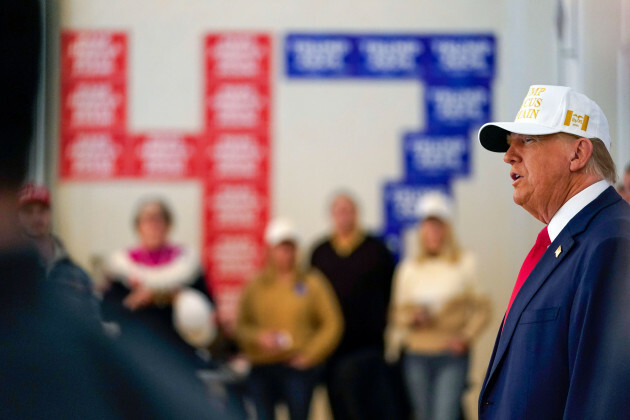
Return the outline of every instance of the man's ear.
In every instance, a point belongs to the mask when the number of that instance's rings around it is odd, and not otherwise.
[[[573,173],[579,171],[585,167],[591,157],[593,150],[593,146],[591,140],[583,137],[576,140],[571,146],[572,150],[572,154],[570,162],[570,169]]]

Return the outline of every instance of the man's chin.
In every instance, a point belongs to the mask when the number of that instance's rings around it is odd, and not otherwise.
[[[524,202],[523,197],[515,190],[513,193],[513,199],[514,203],[520,206],[522,206]]]

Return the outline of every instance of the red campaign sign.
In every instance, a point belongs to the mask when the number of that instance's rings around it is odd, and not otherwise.
[[[262,183],[269,181],[270,149],[268,135],[256,132],[220,132],[212,133],[208,139],[203,152],[203,159],[205,163],[203,172],[206,179],[210,179],[214,182],[222,182],[228,180],[256,181]]]
[[[269,126],[270,116],[270,93],[269,84],[255,81],[242,81],[238,82],[220,82],[208,84],[205,102],[205,113],[206,127],[211,131],[234,130],[265,130]]]
[[[224,232],[263,231],[269,216],[269,186],[267,180],[262,180],[258,183],[239,182],[235,183],[214,183],[206,186],[204,201],[204,214],[206,222],[206,232]]]
[[[265,252],[264,231],[270,215],[270,140],[269,133],[271,106],[270,78],[271,74],[271,38],[267,35],[241,33],[209,34],[204,43],[204,59],[206,75],[204,111],[207,136],[202,155],[205,187],[204,202],[204,259],[212,287],[216,295],[221,319],[229,324],[234,320],[243,285],[263,266]]]
[[[260,233],[255,231],[248,232],[218,233],[213,235],[205,244],[204,259],[211,283],[214,289],[217,284],[229,282],[244,282],[252,278],[263,266],[265,254],[265,248]]]
[[[107,81],[80,81],[71,83],[63,84],[61,88],[61,115],[62,133],[88,129],[106,129],[124,131],[126,126],[126,88],[124,84]]]
[[[241,281],[229,282],[224,281],[218,282],[213,282],[211,286],[217,307],[219,317],[223,324],[234,327],[237,319],[238,307],[243,290],[246,284],[246,281],[239,280]]]
[[[65,178],[82,179],[103,179],[123,176],[125,172],[124,151],[126,147],[126,137],[124,133],[115,133],[107,131],[82,131],[62,136],[61,143],[61,157],[60,168],[61,176]]]
[[[82,79],[103,79],[125,81],[127,65],[127,34],[120,32],[96,31],[64,31],[61,35],[61,72],[63,81]]]
[[[250,80],[254,79],[264,81],[270,80],[271,40],[269,35],[240,33],[209,34],[205,39],[204,52],[207,80]]]
[[[263,267],[265,258],[265,249],[260,231],[251,231],[252,232],[217,233],[211,236],[204,246],[204,259],[207,277],[218,307],[219,318],[224,325],[232,325],[235,320],[242,291],[246,283]]]
[[[131,167],[131,175],[136,177],[158,179],[183,179],[197,177],[200,173],[201,150],[200,139],[194,135],[172,131],[159,131],[133,136],[130,153]]]

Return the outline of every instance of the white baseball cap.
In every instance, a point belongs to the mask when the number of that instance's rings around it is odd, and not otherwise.
[[[422,219],[430,218],[431,217],[446,221],[450,221],[452,218],[452,207],[450,198],[440,192],[436,191],[424,194],[419,200],[416,207],[416,214]]]
[[[543,135],[561,132],[568,133],[588,138],[600,138],[609,151],[611,142],[608,122],[601,108],[593,101],[586,96],[568,87],[545,85],[531,85],[514,122],[494,122],[483,125],[478,134],[480,142],[484,148],[496,152],[506,152],[509,147],[507,143],[507,134],[512,133],[528,135]]]
[[[271,221],[268,225],[265,232],[265,240],[268,245],[275,246],[283,242],[290,241],[296,243],[298,242],[299,236],[293,224],[288,220],[279,218]]]

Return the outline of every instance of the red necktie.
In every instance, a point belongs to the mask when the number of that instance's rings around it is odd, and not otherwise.
[[[513,302],[523,284],[542,256],[551,242],[548,234],[547,227],[544,227],[538,235],[536,242],[525,259],[520,270],[509,302],[504,320],[504,325]]]

